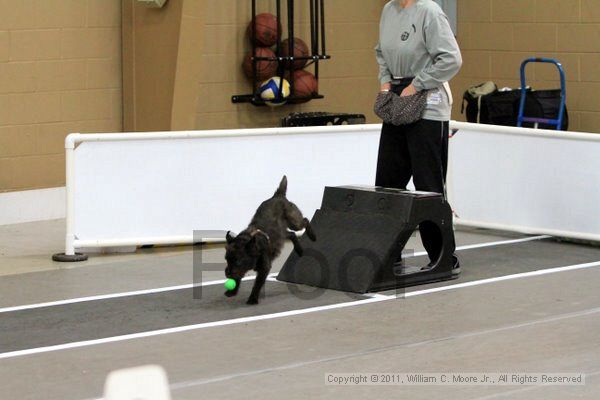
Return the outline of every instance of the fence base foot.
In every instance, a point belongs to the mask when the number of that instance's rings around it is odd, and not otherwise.
[[[85,261],[88,259],[88,255],[81,253],[76,253],[72,255],[67,255],[64,253],[57,253],[52,256],[52,260],[58,262],[78,262]]]

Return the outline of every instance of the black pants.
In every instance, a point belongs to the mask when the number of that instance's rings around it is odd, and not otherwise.
[[[445,195],[445,182],[447,169],[449,121],[437,121],[421,119],[413,124],[398,126],[383,123],[379,147],[376,177],[376,186],[405,189],[412,175],[416,190],[441,193]],[[431,261],[435,262],[440,254],[442,246],[442,239],[439,230],[431,224],[420,224],[419,228],[423,244]],[[455,242],[453,233],[449,245],[453,253],[455,249]]]

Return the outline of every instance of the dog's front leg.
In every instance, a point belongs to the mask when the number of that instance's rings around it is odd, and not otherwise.
[[[261,259],[259,268],[257,270],[257,276],[254,283],[251,293],[247,301],[247,304],[252,305],[258,304],[259,300],[260,293],[265,283],[271,268],[271,263],[267,256],[263,256]]]
[[[293,232],[289,232],[288,230],[287,234],[287,238],[292,241],[294,247],[294,251],[301,257],[303,256],[303,249],[295,233]]]
[[[239,290],[241,282],[241,278],[235,278],[236,285],[234,289],[232,290],[227,290],[225,293],[224,292],[225,296],[230,297],[236,296]]]

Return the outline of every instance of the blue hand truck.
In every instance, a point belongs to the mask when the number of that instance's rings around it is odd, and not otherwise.
[[[534,127],[537,128],[540,123],[550,125],[556,126],[556,130],[561,130],[562,128],[565,110],[566,96],[566,80],[564,71],[561,63],[554,59],[546,58],[530,58],[523,61],[520,68],[521,92],[520,103],[517,124],[518,127],[522,127],[523,122],[535,123]],[[527,92],[525,69],[527,64],[532,62],[541,63],[550,63],[555,65],[558,69],[560,76],[561,87],[560,104],[558,110],[558,119],[529,117],[525,117],[524,114]]]

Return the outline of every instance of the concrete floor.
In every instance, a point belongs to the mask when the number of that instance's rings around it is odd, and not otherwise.
[[[282,289],[283,283],[269,282],[265,298],[259,306],[247,307],[241,298],[233,300],[222,297],[221,285],[207,286],[202,299],[207,305],[194,310],[190,292],[174,291],[148,297],[138,296],[35,308],[29,312],[0,310],[0,383],[2,399],[88,399],[101,397],[105,377],[111,370],[146,364],[161,364],[169,375],[173,399],[224,398],[303,399],[307,398],[454,399],[595,399],[600,389],[600,298],[598,291],[600,277],[600,248],[540,240],[459,250],[464,272],[459,280],[407,289],[407,298],[352,298],[340,292],[326,293],[314,303],[292,297]],[[86,263],[70,265],[54,263],[48,257],[62,247],[62,221],[0,227],[0,253],[0,308],[100,295],[189,284],[193,275],[193,250],[188,247],[146,250],[133,254],[91,256]],[[586,386],[325,386],[325,374],[359,372],[586,372]],[[196,327],[187,330],[44,351],[39,346],[68,343],[196,323]],[[458,246],[515,240],[521,235],[475,230],[457,232]],[[222,261],[223,249],[217,245],[203,250],[203,262]],[[596,262],[587,268],[557,270],[552,273],[521,275],[527,272]],[[7,356],[8,351],[33,349],[32,354]],[[202,279],[222,279],[222,272],[214,270]],[[273,269],[278,270],[291,249],[289,245]],[[417,251],[422,250],[417,237],[408,244]],[[238,321],[240,316],[265,318]],[[295,315],[294,310],[315,310]],[[317,309],[324,305],[335,306],[329,309]],[[513,275],[511,280],[495,279]],[[73,313],[73,306],[84,307]]]

